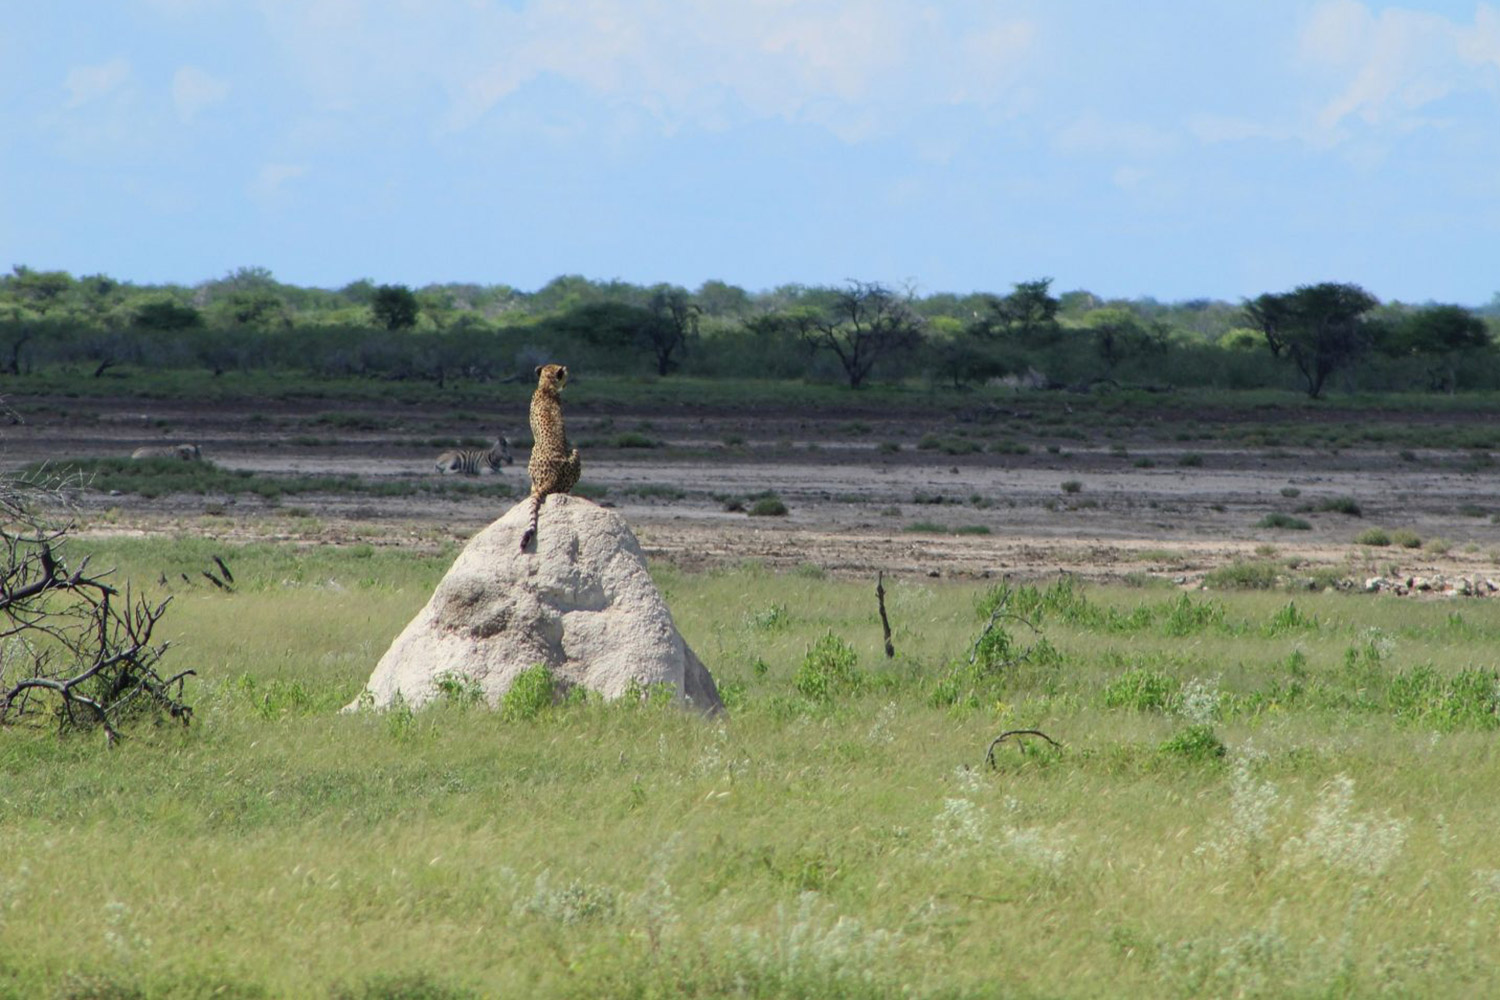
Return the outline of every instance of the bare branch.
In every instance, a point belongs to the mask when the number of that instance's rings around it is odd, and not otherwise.
[[[986,761],[992,768],[996,766],[995,755],[996,748],[1005,740],[1012,737],[1031,736],[1041,738],[1060,751],[1063,748],[1061,744],[1040,730],[1028,729],[1004,731],[990,743],[986,753]]]
[[[33,505],[40,496],[57,497],[46,485],[0,483],[0,640],[0,726],[54,720],[61,731],[90,724],[102,728],[110,745],[118,739],[121,719],[144,709],[188,723],[192,710],[184,703],[184,679],[195,674],[190,669],[164,679],[157,667],[169,644],[153,640],[153,632],[166,611],[170,599],[153,604],[127,587],[123,593],[90,571],[87,557],[70,570],[65,546],[70,525],[58,527],[36,512]]]

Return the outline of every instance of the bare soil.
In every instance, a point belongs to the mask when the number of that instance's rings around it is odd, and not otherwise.
[[[840,575],[1039,578],[1067,571],[1089,579],[1158,578],[1191,587],[1216,568],[1241,560],[1275,558],[1292,578],[1331,568],[1353,580],[1380,573],[1500,576],[1493,511],[1500,512],[1493,467],[1438,450],[1245,449],[1174,440],[1169,413],[1146,415],[1120,434],[1097,426],[1084,433],[984,434],[954,416],[887,415],[867,408],[801,413],[716,409],[709,403],[697,408],[569,410],[569,430],[584,452],[584,482],[628,519],[651,558],[697,571],[755,560],[777,570],[805,566]],[[144,444],[194,442],[221,467],[282,476],[343,473],[393,485],[428,478],[444,437],[487,439],[498,431],[436,407],[402,406],[391,417],[360,422],[369,404],[247,401],[209,406],[137,399],[52,399],[9,395],[24,418],[0,435],[0,470],[43,460],[123,456]],[[252,494],[144,497],[86,491],[78,501],[83,533],[203,534],[230,540],[265,539],[430,547],[465,539],[524,496],[526,448],[517,447],[516,464],[501,474],[515,489],[511,500],[327,492],[267,501]],[[925,434],[969,435],[982,444],[1004,436],[1030,448],[1025,454],[951,453],[918,447]],[[1376,527],[1408,530],[1424,542],[1420,548],[1360,546],[1355,536]],[[755,517],[730,508],[769,491],[787,504],[785,517]],[[1273,511],[1308,521],[1307,531],[1257,527]],[[1320,502],[1342,497],[1356,499],[1362,516],[1315,509]],[[1379,412],[1366,417],[1402,426],[1434,419],[1431,415]],[[498,414],[499,431],[524,438],[525,414]],[[1252,413],[1197,414],[1198,424],[1252,420]],[[655,442],[656,447],[620,447],[626,433]]]

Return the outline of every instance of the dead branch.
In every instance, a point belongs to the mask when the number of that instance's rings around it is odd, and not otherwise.
[[[887,614],[885,603],[885,591],[883,587],[883,571],[879,571],[877,575],[877,584],[876,593],[880,617],[883,629],[885,654],[888,659],[894,658],[894,652],[891,629]]]
[[[986,753],[986,761],[993,769],[996,765],[995,756],[996,748],[1005,740],[1012,737],[1033,736],[1043,739],[1060,751],[1063,746],[1052,738],[1039,730],[1029,729],[1022,730],[1011,730],[1002,733],[991,742]],[[1018,746],[1021,745],[1018,739]]]
[[[998,601],[989,618],[972,645],[968,661],[970,666],[975,664],[980,650],[985,639],[1002,619],[1009,619],[1025,625],[1036,633],[1040,631],[1034,623],[1022,616],[1006,611],[1010,594],[1008,590],[1003,597]]]
[[[171,598],[156,604],[104,580],[108,573],[91,573],[87,556],[69,570],[64,546],[71,523],[60,527],[47,523],[32,505],[45,489],[0,481],[0,726],[55,720],[59,730],[98,725],[111,745],[119,738],[121,720],[146,709],[188,723],[192,712],[182,697],[186,678],[195,674],[190,669],[164,678],[158,665],[169,644],[152,638]]]

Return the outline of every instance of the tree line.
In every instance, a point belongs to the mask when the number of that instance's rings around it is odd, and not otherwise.
[[[922,379],[958,390],[994,382],[1029,388],[1089,387],[1103,383],[1146,387],[1297,388],[1316,398],[1332,388],[1446,391],[1500,388],[1500,296],[1481,310],[1446,304],[1383,303],[1356,284],[1320,282],[1235,303],[1204,299],[1165,304],[1149,298],[1106,300],[1081,290],[1056,294],[1048,277],[1018,282],[1002,293],[932,294],[860,279],[833,286],[788,285],[756,293],[716,280],[695,289],[561,276],[529,294],[504,285],[446,284],[418,288],[360,280],[335,290],[285,285],[264,268],[244,268],[194,286],[146,285],[18,266],[0,277],[0,374],[18,377],[60,365],[97,377],[112,369],[202,369],[215,373],[280,369],[318,375],[432,380],[524,378],[536,364],[562,357],[579,371],[809,379],[861,387],[874,381]]]

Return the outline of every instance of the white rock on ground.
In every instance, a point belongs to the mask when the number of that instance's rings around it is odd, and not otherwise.
[[[519,552],[519,541],[529,521],[529,500],[523,500],[472,539],[439,584],[427,605],[395,640],[376,666],[366,688],[376,707],[388,705],[399,695],[413,707],[439,695],[438,681],[448,675],[473,680],[493,707],[522,671],[542,662],[566,685],[580,685],[614,700],[637,686],[668,685],[682,703],[712,714],[724,708],[709,672],[682,638],[660,593],[650,577],[640,545],[623,518],[582,498],[554,494],[544,502],[536,541],[527,552]]]

